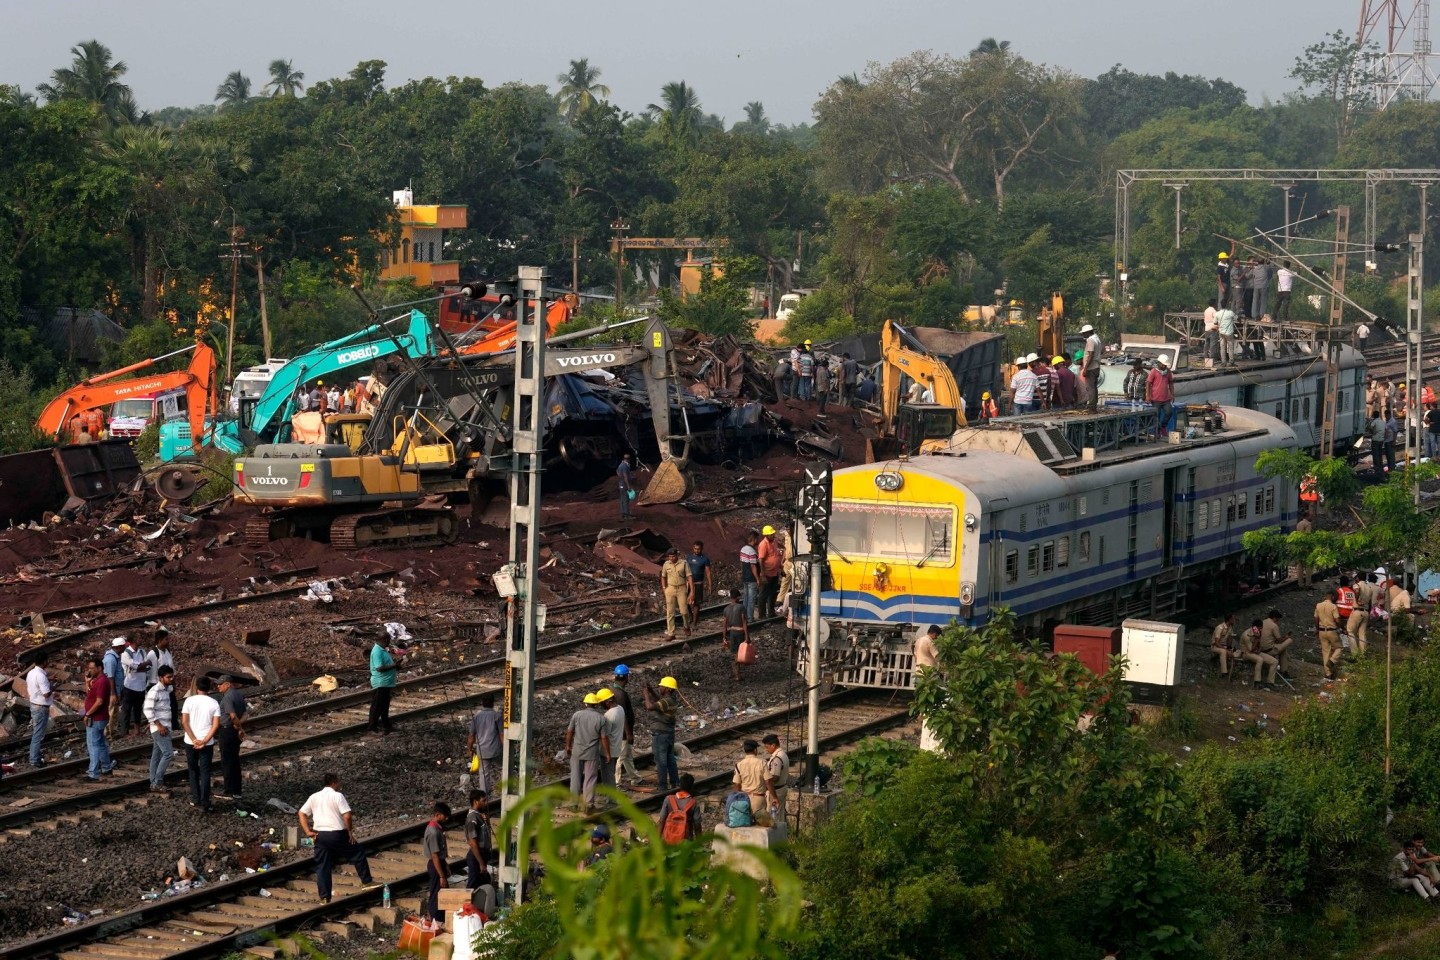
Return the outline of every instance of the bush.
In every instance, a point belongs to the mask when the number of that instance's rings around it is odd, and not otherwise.
[[[32,375],[26,367],[16,370],[6,359],[0,358],[0,455],[27,451],[46,446],[50,441],[36,430],[35,421],[40,411],[40,405]]]
[[[158,420],[152,419],[134,441],[133,447],[136,458],[142,465],[156,461],[159,457],[160,424]]]

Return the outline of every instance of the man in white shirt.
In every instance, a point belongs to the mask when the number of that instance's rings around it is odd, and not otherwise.
[[[1086,335],[1081,363],[1081,372],[1087,391],[1087,411],[1092,413],[1097,411],[1099,395],[1100,366],[1103,354],[1103,344],[1097,331],[1089,324],[1085,324],[1079,332]]]
[[[1218,358],[1219,338],[1219,327],[1217,319],[1217,303],[1216,299],[1210,299],[1204,313],[1203,353],[1208,365],[1212,366]]]
[[[46,670],[48,655],[42,651],[35,656],[34,664],[26,675],[27,698],[30,704],[32,728],[29,756],[30,766],[38,768],[46,765],[41,755],[41,744],[49,725],[51,707],[53,703],[52,686]]]
[[[1289,304],[1292,296],[1293,284],[1296,274],[1290,261],[1286,261],[1281,264],[1276,274],[1277,280],[1277,294],[1274,319],[1279,320],[1289,320]]]
[[[379,887],[373,880],[365,848],[354,838],[352,811],[347,799],[339,790],[340,779],[337,773],[325,773],[322,789],[310,795],[297,814],[301,831],[314,841],[317,889],[321,904],[330,902],[332,894],[332,876],[335,863],[342,859],[353,864],[366,890]]]
[[[120,655],[123,672],[123,685],[118,694],[122,698],[121,720],[117,727],[123,729],[125,737],[139,735],[144,725],[142,709],[149,678],[150,666],[145,652],[140,649],[139,641],[133,637],[129,637]]]
[[[1220,347],[1220,358],[1222,363],[1230,364],[1235,361],[1238,347],[1235,312],[1226,307],[1217,311],[1216,316]]]
[[[1036,400],[1037,379],[1035,374],[1028,369],[1028,358],[1022,355],[1016,359],[1017,372],[1011,378],[1010,386],[1012,397],[1012,412],[1018,414],[1025,413],[1040,409]]]
[[[220,704],[210,695],[214,684],[208,676],[200,676],[196,682],[196,693],[186,698],[181,711],[181,719],[186,747],[191,807],[202,807],[206,813],[213,812],[211,797],[211,773],[216,735],[220,724]]]
[[[1356,345],[1358,350],[1363,354],[1370,334],[1370,327],[1362,320],[1355,329]]]
[[[157,680],[144,697],[143,712],[152,737],[152,752],[149,771],[151,793],[169,794],[164,785],[164,777],[173,758],[173,691],[174,667],[164,666],[157,669]]]

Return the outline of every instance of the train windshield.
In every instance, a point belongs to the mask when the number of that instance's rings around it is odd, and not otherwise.
[[[111,418],[148,418],[153,415],[154,407],[154,401],[148,398],[138,399],[131,399],[116,401],[111,407]]]
[[[950,507],[851,502],[836,500],[833,505],[830,533],[831,548],[843,556],[880,558],[912,563],[924,561],[927,566],[945,566],[953,562],[955,551],[955,509]]]

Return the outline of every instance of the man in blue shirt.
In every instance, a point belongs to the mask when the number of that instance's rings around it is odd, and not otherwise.
[[[397,661],[389,651],[391,641],[388,634],[383,634],[376,642],[370,653],[371,684],[373,692],[369,713],[368,726],[369,731],[387,734],[393,731],[389,713],[392,695],[397,679]]]
[[[692,552],[684,558],[687,570],[689,622],[686,628],[694,630],[698,622],[698,612],[706,597],[713,587],[713,577],[710,559],[704,553],[703,542],[697,540],[692,546]]]

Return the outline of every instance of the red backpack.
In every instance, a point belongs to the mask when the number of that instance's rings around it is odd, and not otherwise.
[[[688,796],[682,801],[677,794],[669,797],[666,802],[666,811],[662,823],[662,840],[668,844],[679,844],[694,837],[691,827],[690,812],[696,801],[693,796]]]

